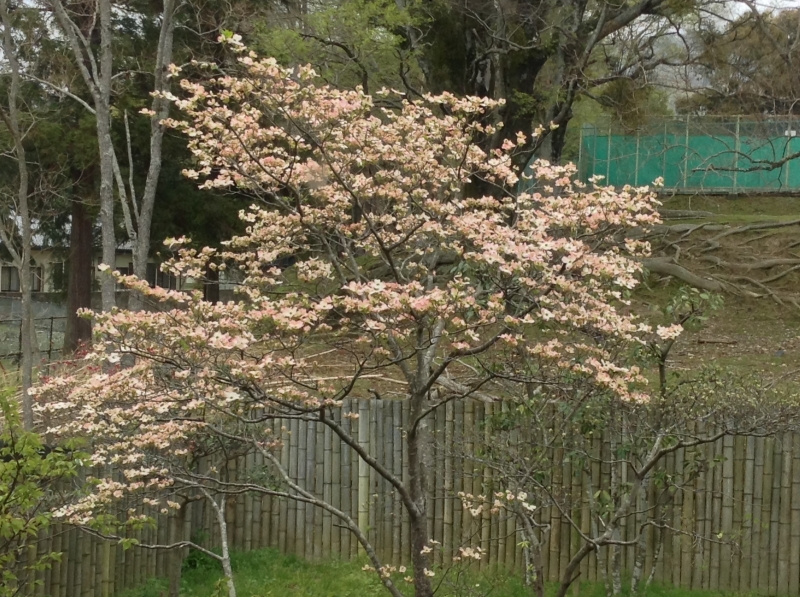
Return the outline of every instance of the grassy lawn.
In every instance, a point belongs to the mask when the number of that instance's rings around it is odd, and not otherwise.
[[[280,555],[276,550],[261,550],[234,554],[233,563],[239,597],[368,597],[389,595],[372,572],[366,572],[361,569],[362,564],[354,562],[334,562],[312,564],[291,556]],[[445,583],[437,595],[451,597],[531,597],[532,591],[525,587],[520,577],[501,573],[488,573],[484,575],[472,575],[457,592]],[[196,558],[192,556],[185,567],[180,595],[188,597],[207,597],[227,594],[218,588],[221,578],[219,565],[204,557]],[[717,597],[730,596],[731,592],[692,591],[652,585],[645,594],[649,597]],[[117,597],[160,597],[166,593],[167,582],[155,578],[144,586],[121,593]],[[573,586],[568,594],[572,597],[606,597],[602,584],[583,583],[577,592]],[[410,597],[413,593],[409,585],[400,580],[401,590]],[[548,595],[555,595],[556,585],[548,586]]]

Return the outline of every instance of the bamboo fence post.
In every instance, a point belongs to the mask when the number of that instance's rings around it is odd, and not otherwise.
[[[367,535],[374,546],[377,547],[378,539],[377,517],[378,503],[376,497],[379,491],[378,482],[378,476],[376,472],[372,467],[368,467],[368,488],[367,501],[369,513],[368,516],[368,530]],[[381,458],[381,443],[378,438],[378,411],[382,402],[377,400],[370,400],[366,401],[369,408],[369,444],[372,457],[379,461]]]
[[[402,441],[402,403],[396,400],[392,402],[392,412],[393,424],[391,428],[393,439],[393,448],[392,471],[395,478],[402,479],[403,446]],[[402,514],[404,507],[399,494],[397,491],[393,491],[392,541],[393,565],[399,566],[403,563],[405,554],[402,550]]]
[[[722,464],[722,496],[721,529],[725,542],[720,551],[720,572],[719,589],[724,590],[732,589],[731,576],[731,563],[733,554],[730,542],[734,540],[733,533],[734,472],[734,437],[726,435],[723,439],[723,452],[724,460]]]
[[[549,580],[555,581],[561,577],[560,552],[562,544],[561,533],[561,517],[560,512],[557,507],[551,506],[550,526],[551,525],[550,535],[549,558]],[[553,487],[561,487],[563,480],[563,449],[558,447],[553,450],[552,471]],[[560,499],[560,496],[554,494],[556,499]]]
[[[401,514],[401,542],[402,562],[410,562],[411,549],[410,544],[410,539],[409,518],[408,513],[404,507]],[[405,439],[410,423],[410,406],[407,400],[401,402],[401,424],[402,434]],[[407,443],[403,440],[402,447],[402,481],[407,488],[409,484],[408,455]]]
[[[369,465],[359,457],[358,462],[358,525],[365,534],[369,525]],[[360,401],[358,405],[359,410],[358,439],[359,444],[363,450],[369,450],[369,404],[365,401]],[[358,550],[360,554],[364,553],[363,547],[359,546]]]
[[[771,479],[772,483],[771,498],[771,502],[769,510],[770,525],[769,548],[770,559],[768,589],[769,593],[773,595],[777,593],[778,589],[778,568],[779,546],[780,516],[781,485],[782,465],[782,457],[783,443],[777,440],[773,445],[772,472]]]
[[[468,400],[464,405],[464,430],[463,441],[465,456],[463,462],[463,472],[462,491],[466,494],[474,494],[473,482],[475,477],[474,466],[474,461],[470,458],[474,453],[474,441],[476,432],[475,425],[475,413],[476,403],[472,400]],[[472,541],[473,518],[469,510],[461,505],[461,531],[460,542],[466,545],[470,545]]]
[[[684,448],[679,448],[674,454],[676,491],[673,497],[672,517],[669,523],[678,531],[682,531],[682,525],[681,516],[683,505],[684,494],[686,490],[685,481],[685,469]],[[681,586],[681,565],[682,559],[681,555],[682,551],[683,538],[680,532],[674,532],[671,537],[671,554],[673,566],[670,570],[669,576],[667,580],[671,585],[677,587]]]
[[[800,437],[793,433],[793,454],[790,512],[790,544],[789,567],[789,593],[795,595],[800,594]]]
[[[602,438],[596,434],[592,437],[592,458],[590,468],[591,482],[592,490],[595,492],[599,491],[601,474],[602,442]],[[599,567],[605,564],[601,561],[596,550],[593,550],[589,556],[589,582],[595,582],[600,581],[605,577]],[[587,513],[589,506],[588,496],[584,496],[587,506]],[[587,516],[588,523],[591,512]]]
[[[226,505],[230,502],[229,511],[230,517],[225,519],[230,530],[229,536],[231,537],[230,545],[232,549],[242,550],[244,543],[245,494],[231,495],[226,501]],[[232,469],[231,481],[235,481],[244,478],[245,474],[245,457],[239,454],[232,462]]]
[[[709,546],[705,542],[707,522],[706,507],[708,488],[706,474],[700,470],[696,475],[695,483],[696,491],[694,500],[695,504],[694,513],[695,511],[693,565],[691,589],[700,591],[703,587],[707,555]],[[696,448],[700,456],[701,462],[707,459],[709,451],[707,444]],[[698,424],[698,435],[705,434],[706,430],[704,424]]]
[[[315,469],[314,462],[315,458],[316,422],[298,422],[296,444],[292,447],[296,451],[293,460],[297,461],[294,479],[296,483],[313,495],[315,491],[314,483]],[[309,560],[314,559],[313,546],[314,518],[315,510],[310,504],[295,501],[296,516],[293,530],[295,542],[294,553],[299,557]]]
[[[325,439],[324,426],[320,423],[315,423],[314,443],[313,450],[310,441],[311,432],[309,434],[309,445],[308,449],[309,467],[308,471],[314,475],[309,481],[309,488],[313,487],[313,493],[317,499],[324,499],[325,467]],[[313,559],[320,562],[323,558],[324,530],[324,518],[326,511],[308,504],[306,516],[306,537],[313,539]]]
[[[351,448],[342,442],[341,445],[341,459],[342,463],[341,472],[341,497],[342,511],[349,515],[353,515],[352,490],[352,475],[351,471],[352,453]],[[343,414],[341,422],[342,427],[345,434],[351,434],[351,419],[348,415],[352,413],[353,409],[353,402],[349,399],[343,406]],[[349,530],[343,529],[341,533],[341,555],[344,560],[351,558],[351,535]]]
[[[792,434],[786,433],[783,438],[782,464],[780,494],[780,509],[779,516],[780,522],[778,552],[777,592],[781,594],[789,594],[789,563],[791,540],[791,503],[792,481],[792,460],[793,456],[792,441]]]
[[[714,536],[719,533],[721,528],[722,506],[723,466],[718,463],[715,463],[713,474],[712,519],[712,532]],[[721,547],[718,542],[714,542],[711,546],[709,589],[714,590],[720,590],[720,557]],[[715,451],[717,454],[718,446],[723,442],[719,440],[714,443]]]
[[[278,515],[278,547],[282,553],[288,553],[290,539],[288,535],[289,523],[289,519],[291,508],[291,500],[283,499],[279,501]],[[281,450],[280,463],[283,470],[288,471],[291,479],[291,470],[289,464],[290,451],[292,439],[291,430],[292,421],[282,422],[281,435],[283,439]]]
[[[81,559],[79,563],[80,594],[84,597],[90,597],[92,593],[93,578],[91,562],[92,558],[92,542],[91,537],[81,533]]]
[[[390,483],[385,479],[381,479],[382,493],[382,537],[384,560],[388,563],[393,562],[393,527],[392,516],[394,492]],[[382,463],[389,472],[393,470],[394,445],[393,422],[392,418],[393,412],[391,402],[387,402],[382,408],[382,416],[383,458]]]
[[[738,589],[742,592],[750,590],[752,570],[753,510],[754,480],[755,466],[754,462],[755,454],[755,438],[746,436],[743,440],[744,458],[741,465],[742,474],[737,481],[742,484],[742,505],[740,522],[741,526],[741,543],[742,549],[739,564],[739,580]]]
[[[258,539],[258,534],[254,527],[255,522],[254,505],[254,497],[253,492],[248,491],[244,496],[244,502],[243,506],[244,512],[244,521],[243,544],[242,546],[245,551],[251,551],[254,547],[254,535]],[[244,462],[244,476],[240,476],[239,480],[245,480],[251,477],[255,466],[255,453],[251,450],[240,462]]]
[[[671,581],[673,563],[672,544],[672,533],[669,529],[665,528],[661,539],[663,543],[661,560],[662,566],[657,572],[657,580],[662,583]],[[667,491],[670,495],[665,496],[666,502],[664,509],[664,521],[666,525],[671,525],[673,514],[673,504],[674,492],[672,491],[671,484],[675,477],[676,473],[675,454],[672,452],[666,456],[665,465],[666,472],[665,479],[666,486],[663,491]],[[700,576],[693,573],[693,579]]]
[[[752,510],[753,514],[752,531],[752,554],[750,580],[746,590],[754,592],[759,590],[760,583],[762,532],[762,506],[764,493],[763,482],[765,451],[765,439],[757,436],[754,440],[755,451],[754,458],[753,487],[753,501]]]
[[[288,473],[293,482],[303,482],[304,478],[299,478],[299,466],[305,466],[305,459],[301,457],[300,436],[300,429],[302,429],[303,437],[303,451],[305,444],[305,425],[300,425],[296,419],[290,419],[289,424],[289,439],[287,448],[289,465]],[[302,517],[298,502],[291,500],[286,500],[288,504],[287,508],[286,531],[287,543],[286,548],[288,552],[300,556],[304,555],[303,534],[298,532],[298,520]]]
[[[443,538],[442,543],[443,559],[446,564],[453,561],[454,549],[453,543],[454,533],[454,525],[453,490],[454,484],[453,474],[454,472],[453,461],[454,409],[454,402],[448,402],[445,407],[444,459],[443,500]]]
[[[382,476],[375,473],[375,479],[372,490],[373,494],[372,506],[374,513],[375,544],[381,557],[386,561],[387,545],[387,538],[385,520],[385,502],[387,487]],[[375,457],[381,464],[387,464],[386,452],[390,447],[385,440],[385,415],[384,400],[375,400],[372,405],[375,410]]]
[[[479,570],[482,572],[487,569],[491,557],[490,544],[490,534],[491,530],[490,519],[490,513],[486,507],[480,516],[480,545],[485,556],[480,562]],[[488,445],[491,439],[489,425],[489,420],[492,414],[493,404],[487,403],[483,405],[482,419],[481,419],[484,445]],[[490,483],[490,470],[487,466],[483,466],[481,472],[481,480],[478,485],[479,489],[478,495],[485,495],[487,499],[490,499],[491,490]]]
[[[681,529],[683,533],[680,544],[681,553],[680,564],[680,587],[690,589],[692,582],[693,544],[691,534],[694,530],[694,516],[696,511],[695,502],[695,495],[685,473],[681,475],[684,488],[682,495],[681,522]],[[694,453],[694,448],[688,448],[683,452],[682,469],[685,470],[686,462],[691,458]]]
[[[330,428],[326,426],[324,431],[325,435],[326,462],[325,471],[325,500],[335,507],[341,510],[341,462],[340,453],[341,443],[338,437],[334,435]],[[330,513],[326,513],[327,519],[323,518],[323,533],[324,537],[323,550],[323,557],[327,560],[333,556],[338,557],[340,553],[340,528],[339,521],[333,519]],[[338,410],[331,414],[335,422],[340,425],[342,411]]]

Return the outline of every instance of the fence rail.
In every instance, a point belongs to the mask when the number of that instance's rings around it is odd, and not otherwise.
[[[655,580],[684,588],[758,593],[764,595],[797,595],[800,591],[800,434],[786,434],[776,437],[726,437],[706,446],[679,450],[668,457],[660,470],[678,476],[699,452],[708,459],[719,458],[722,464],[708,468],[679,490],[664,511],[666,524],[661,557],[656,557],[659,533],[653,527],[647,527],[644,579],[655,565]],[[492,470],[455,456],[454,447],[476,454],[489,440],[483,422],[503,405],[458,401],[438,410],[429,423],[433,438],[428,451],[427,483],[430,490],[428,529],[444,549],[435,552],[436,563],[448,562],[458,545],[480,545],[487,553],[478,566],[484,570],[522,570],[521,536],[514,520],[483,514],[477,518],[463,508],[456,495],[460,491],[476,494],[490,492],[494,482]],[[385,564],[409,564],[409,524],[398,498],[386,481],[361,464],[356,454],[319,423],[289,420],[272,422],[274,433],[286,443],[278,456],[294,480],[361,522]],[[64,557],[41,575],[42,585],[35,594],[56,597],[105,597],[169,572],[168,557],[158,552],[135,547],[128,550],[58,524],[39,544],[39,552],[62,551]],[[246,550],[269,547],[307,559],[351,558],[357,555],[357,542],[325,511],[305,504],[247,493],[229,501],[227,512],[229,540],[235,549]],[[351,401],[345,408],[359,413],[359,419],[337,418],[378,461],[399,476],[407,478],[402,434],[409,421],[405,403],[388,401]],[[555,492],[565,496],[568,512],[582,529],[589,530],[587,490],[609,484],[611,470],[598,456],[611,454],[609,442],[595,437],[593,446],[598,460],[587,475],[557,454],[553,457]],[[143,530],[138,537],[145,542],[165,544],[178,536],[195,538],[208,546],[218,545],[219,530],[208,504],[190,503],[182,526],[164,516],[156,529]],[[544,554],[544,570],[549,580],[559,579],[579,544],[579,534],[554,507],[544,507],[540,517],[552,527]],[[251,454],[229,462],[228,475],[240,479],[265,467],[261,455]],[[594,553],[581,564],[580,581],[600,581],[612,555],[601,561]],[[630,515],[619,539],[628,540],[634,536],[635,519]],[[623,550],[623,567],[629,571],[634,567],[634,549]],[[653,507],[657,493],[652,482],[647,497]]]

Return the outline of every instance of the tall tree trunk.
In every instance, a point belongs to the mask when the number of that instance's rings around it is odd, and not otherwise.
[[[102,311],[110,311],[115,305],[115,281],[110,274],[115,269],[116,255],[116,242],[114,224],[114,151],[111,134],[111,123],[110,100],[112,71],[113,67],[111,17],[111,0],[98,0],[98,8],[100,27],[100,45],[99,74],[96,94],[96,119],[100,158],[100,192],[102,239],[102,262],[110,267],[110,271],[101,275]]]
[[[213,304],[219,302],[220,297],[219,274],[218,269],[206,268],[206,280],[204,283],[204,300]]]
[[[21,300],[22,405],[24,426],[27,431],[33,429],[33,401],[29,392],[33,382],[33,351],[34,333],[31,288],[31,272],[30,267],[32,242],[31,213],[29,202],[29,177],[26,152],[23,142],[23,129],[20,122],[18,103],[21,83],[19,62],[16,45],[12,35],[12,25],[9,11],[8,0],[0,0],[0,20],[3,26],[2,49],[9,66],[11,80],[7,93],[7,112],[2,113],[2,119],[12,139],[14,147],[13,154],[17,164],[18,183],[16,201],[14,212],[19,217],[21,228],[21,247],[14,248],[14,232],[11,237],[3,232],[2,239],[11,254],[17,268],[20,282]]]
[[[91,309],[91,273],[93,248],[92,227],[92,221],[88,214],[87,207],[81,198],[73,197],[71,204],[71,223],[68,265],[66,327],[64,341],[64,353],[74,353],[82,344],[87,343],[91,340],[91,320],[77,316],[78,309]]]
[[[114,172],[115,156],[111,133],[111,94],[113,63],[112,43],[111,0],[96,0],[96,14],[98,18],[99,30],[93,18],[84,20],[80,25],[73,20],[61,0],[50,0],[59,27],[74,55],[75,62],[92,97],[93,102],[100,161],[100,218],[102,237],[102,262],[110,267],[110,271],[100,275],[103,311],[110,311],[115,305],[115,282],[111,274],[115,267],[116,255],[116,242],[114,224]],[[92,51],[97,47],[99,52],[97,58]]]
[[[151,228],[156,192],[162,164],[162,146],[164,130],[163,121],[169,114],[170,101],[158,95],[153,100],[151,109],[154,113],[151,117],[150,152],[150,162],[137,220],[138,226],[133,251],[134,274],[141,279],[146,279],[148,256],[149,258]],[[158,93],[169,91],[168,79],[166,70],[172,60],[175,19],[175,0],[165,0],[154,73],[154,90]],[[140,294],[133,292],[129,306],[130,310],[140,310],[142,306]],[[130,188],[131,196],[135,203],[134,188]]]

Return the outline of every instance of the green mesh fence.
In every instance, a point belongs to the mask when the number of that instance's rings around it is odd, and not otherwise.
[[[650,184],[659,177],[663,178],[665,191],[732,193],[741,192],[787,192],[800,190],[800,158],[786,159],[800,151],[800,119],[749,120],[742,117],[728,120],[702,119],[675,120],[657,123],[632,131],[609,127],[585,126],[581,133],[579,165],[579,177],[585,181],[596,175],[602,175],[605,182],[616,186]]]

